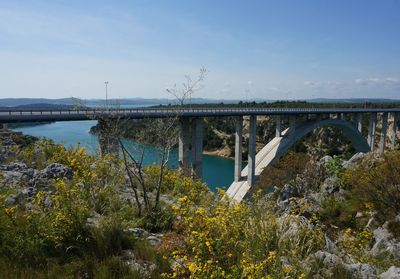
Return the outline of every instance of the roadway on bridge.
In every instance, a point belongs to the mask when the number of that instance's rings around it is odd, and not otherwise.
[[[13,108],[0,110],[0,123],[27,122],[65,121],[92,120],[102,118],[113,117],[137,119],[146,118],[181,117],[214,117],[235,116],[258,115],[290,115],[313,114],[353,113],[377,113],[390,112],[388,113],[400,112],[400,108],[390,109],[371,109],[349,108],[326,108],[322,109],[314,108],[206,108],[178,108],[180,109],[165,107],[167,108],[146,108],[124,109],[83,109],[71,110],[63,109],[59,110],[39,109],[15,109]]]

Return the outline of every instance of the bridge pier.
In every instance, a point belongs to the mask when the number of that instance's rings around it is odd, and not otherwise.
[[[367,141],[369,146],[370,146],[370,151],[374,151],[375,140],[376,128],[376,124],[377,114],[375,113],[371,113],[369,122],[368,137]]]
[[[243,135],[243,118],[244,117],[240,116],[236,118],[235,126],[236,124],[235,141],[235,155],[234,176],[234,181],[239,181],[241,180],[242,162],[242,155]]]
[[[249,139],[248,154],[248,174],[247,181],[250,186],[253,186],[255,182],[255,170],[256,164],[255,160],[256,152],[256,116],[252,115],[253,116],[250,116]]]
[[[178,153],[179,167],[181,171],[182,171],[184,175],[188,175],[190,174],[189,169],[189,163],[190,165],[189,158],[190,136],[190,125],[189,118],[185,117],[184,117],[179,120],[180,130],[179,138]]]
[[[382,129],[380,142],[379,149],[380,152],[383,153],[385,148],[386,140],[387,131],[388,121],[388,113],[386,112],[382,114]]]
[[[357,113],[355,116],[356,120],[355,118],[355,125],[357,129],[361,134],[362,132],[362,120],[363,114],[361,113]]]
[[[282,135],[281,120],[281,115],[277,115],[276,118],[276,135],[274,136],[278,137],[281,137]]]
[[[117,127],[117,121],[113,119],[99,119],[98,122],[99,129],[98,133],[101,155],[111,154],[117,156],[119,155],[119,148],[120,150],[119,141],[119,135]]]
[[[193,118],[192,121],[192,175],[194,178],[201,179],[202,177],[202,164],[203,142],[203,119],[201,118]]]
[[[397,139],[398,123],[397,123],[399,119],[399,114],[397,113],[392,113],[393,120],[392,133],[391,149],[394,149],[396,144]]]
[[[292,136],[295,132],[296,124],[296,119],[295,115],[290,115],[289,118],[289,123],[290,133]]]

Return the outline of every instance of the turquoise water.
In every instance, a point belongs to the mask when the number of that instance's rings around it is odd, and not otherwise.
[[[61,143],[68,147],[79,145],[87,148],[88,152],[93,153],[98,150],[98,137],[89,133],[90,128],[96,124],[96,121],[71,121],[69,122],[58,122],[15,129],[29,135],[40,137],[44,137],[52,140],[57,143]],[[203,155],[203,179],[213,191],[216,187],[227,188],[233,180],[234,165],[234,161],[229,159],[208,155]],[[145,149],[144,163],[147,165],[157,163],[159,156],[157,149],[152,146],[139,144],[133,141],[125,140],[125,144],[134,155],[140,154],[142,149]],[[173,150],[170,155],[169,166],[176,168],[178,163],[178,157],[177,150]]]

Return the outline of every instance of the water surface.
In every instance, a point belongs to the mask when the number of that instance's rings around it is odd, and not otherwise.
[[[91,127],[96,125],[96,121],[71,121],[67,122],[57,122],[33,126],[22,127],[15,129],[29,135],[40,137],[44,137],[53,140],[54,142],[63,144],[67,147],[80,145],[86,148],[88,152],[93,153],[97,151],[99,147],[98,142],[98,137],[89,133]],[[203,179],[210,187],[213,191],[217,187],[226,188],[230,185],[233,179],[234,165],[234,161],[232,160],[216,156],[207,155],[203,155]],[[159,153],[157,149],[150,145],[143,145],[131,140],[124,140],[126,144],[136,157],[140,154],[143,147],[145,148],[144,164],[148,165],[157,163],[159,159]],[[170,167],[176,168],[178,164],[178,154],[175,148],[171,153],[169,163]]]

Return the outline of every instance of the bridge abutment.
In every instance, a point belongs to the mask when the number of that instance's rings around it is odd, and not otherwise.
[[[243,134],[243,118],[244,117],[241,116],[237,117],[236,116],[236,120],[235,124],[236,128],[235,137],[235,156],[234,175],[234,181],[239,181],[241,180],[242,162],[242,154]]]

